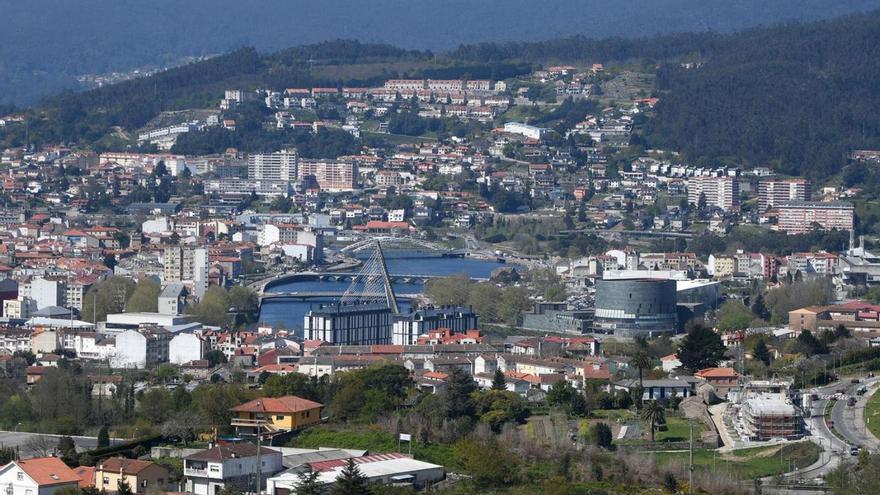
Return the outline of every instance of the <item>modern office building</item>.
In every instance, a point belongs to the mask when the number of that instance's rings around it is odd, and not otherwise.
[[[260,180],[295,181],[297,176],[298,153],[296,149],[287,149],[272,153],[254,154],[248,156],[248,178],[254,180]]]
[[[688,189],[688,202],[692,205],[698,205],[701,195],[705,197],[707,207],[717,207],[724,211],[738,211],[740,206],[740,196],[739,183],[736,177],[725,176],[721,177],[705,176],[696,176],[688,179],[687,187]]]
[[[758,189],[759,211],[763,212],[780,204],[792,201],[809,201],[811,196],[811,182],[805,179],[790,179],[786,180],[764,180],[759,183]]]
[[[594,332],[609,333],[625,337],[634,337],[639,335],[650,336],[666,333],[674,333],[678,327],[676,281],[659,279],[639,279],[605,280],[596,280],[596,297],[594,321]]]
[[[412,345],[416,344],[418,337],[434,330],[442,328],[449,329],[457,333],[477,328],[477,316],[470,308],[462,307],[443,307],[439,308],[429,307],[426,308],[394,316],[392,342],[396,345]]]
[[[335,345],[365,345],[390,344],[392,340],[393,315],[391,310],[386,304],[353,304],[336,303],[325,305],[318,309],[308,311],[304,318],[304,340],[320,340]]]
[[[778,230],[784,231],[790,234],[794,234],[810,232],[815,228],[822,230],[831,230],[852,231],[854,224],[854,208],[852,204],[844,202],[826,202],[792,201],[783,203],[776,207],[778,214]]]

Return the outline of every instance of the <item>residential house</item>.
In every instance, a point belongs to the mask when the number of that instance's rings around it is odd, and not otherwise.
[[[256,399],[232,408],[233,417],[232,425],[241,430],[248,430],[252,432],[261,426],[270,432],[296,430],[320,422],[323,405],[319,403],[295,396],[286,396],[274,398],[269,397]]]
[[[130,459],[119,457],[113,457],[102,460],[95,468],[95,487],[99,490],[104,490],[108,492],[113,492],[118,490],[122,483],[126,483],[133,493],[143,494],[149,491],[165,491],[168,487],[169,473],[166,468],[154,462],[136,459]]]
[[[255,476],[258,466],[257,446],[250,443],[238,443],[234,444],[223,444],[190,455],[184,458],[184,475],[186,479],[185,491],[197,495],[217,495],[227,484],[241,489],[251,491],[255,483]],[[283,469],[281,452],[261,446],[259,453],[260,470],[262,477],[261,489],[265,487],[265,480]]]
[[[0,484],[3,488],[5,495],[53,495],[59,492],[66,492],[77,489],[81,480],[72,469],[62,462],[60,458],[52,457],[43,457],[24,460],[12,461],[0,468]]]

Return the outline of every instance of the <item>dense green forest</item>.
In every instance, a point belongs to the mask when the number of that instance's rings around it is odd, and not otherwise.
[[[880,146],[880,93],[877,86],[880,76],[880,12],[831,21],[750,31],[712,43],[712,53],[699,68],[685,69],[676,64],[667,64],[658,71],[657,83],[661,96],[656,118],[648,123],[649,145],[681,149],[690,159],[734,156],[753,164],[769,164],[785,174],[802,174],[819,178],[837,173],[846,162],[849,150]]]

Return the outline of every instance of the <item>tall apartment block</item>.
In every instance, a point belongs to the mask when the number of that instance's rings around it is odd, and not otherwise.
[[[811,197],[811,182],[805,179],[789,179],[785,180],[764,180],[759,182],[758,191],[759,209],[762,212],[786,202],[795,201],[809,201]]]
[[[722,177],[716,177],[700,176],[688,178],[688,200],[689,204],[698,205],[700,196],[704,195],[706,199],[706,205],[710,207],[714,206],[726,211],[735,211],[739,210],[740,204],[740,198],[739,183],[737,178],[728,176]]]

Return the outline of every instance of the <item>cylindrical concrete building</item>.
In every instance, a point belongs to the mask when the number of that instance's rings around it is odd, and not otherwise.
[[[675,280],[647,279],[624,279],[620,280],[597,280],[594,324],[595,332],[610,333],[624,337],[634,337],[639,335],[654,336],[665,333],[675,333],[677,326],[677,307],[676,284]]]

